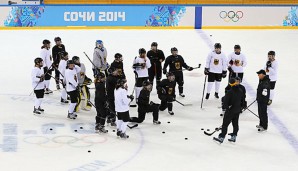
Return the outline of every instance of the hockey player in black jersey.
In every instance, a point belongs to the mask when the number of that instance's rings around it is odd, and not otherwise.
[[[54,45],[52,49],[53,63],[55,67],[56,88],[59,89],[60,89],[59,80],[60,76],[59,73],[58,68],[60,61],[63,57],[63,52],[67,51],[65,50],[65,46],[62,44],[61,39],[60,37],[55,37],[54,42],[55,40],[56,45],[55,46]]]
[[[110,67],[115,68],[119,71],[118,72],[119,78],[124,79],[126,78],[124,71],[123,63],[122,54],[118,53],[116,53],[114,57],[115,57],[115,60],[112,62]]]
[[[111,124],[111,126],[116,126],[115,120],[116,122],[115,109],[115,102],[114,91],[117,84],[118,79],[119,81],[119,77],[118,70],[116,68],[112,67],[111,66],[108,70],[109,73],[106,80],[107,99],[109,106],[109,110],[108,116],[107,123]]]
[[[106,78],[105,79],[105,74],[101,72],[99,72],[95,79],[95,103],[97,114],[97,115],[95,118],[96,122],[95,129],[96,132],[105,133],[109,132],[105,129],[105,123],[107,115],[107,111],[106,109],[108,106],[107,101],[107,97],[105,84]]]
[[[163,111],[167,108],[168,108],[168,112],[170,115],[174,115],[174,112],[172,111],[173,107],[173,103],[171,102],[175,101],[176,96],[175,93],[176,82],[175,81],[175,75],[171,72],[166,73],[167,79],[163,79],[157,88],[158,90],[158,96],[161,101],[161,104],[159,108],[162,112]]]
[[[239,114],[240,114],[244,104],[243,105],[244,99],[244,94],[234,78],[232,78],[229,83],[231,87],[231,88],[226,94],[223,103],[223,107],[225,110],[222,127],[221,130],[222,130],[217,139],[215,136],[213,139],[221,143],[223,142],[225,137],[227,133],[227,129],[230,123],[232,122],[233,128],[233,133],[230,133],[231,137],[232,138],[228,139],[229,141],[234,142],[236,141],[236,137],[239,129],[238,123],[239,119]]]
[[[163,69],[163,73],[166,74],[167,72],[167,68],[169,65],[169,72],[170,72],[174,73],[176,82],[177,82],[179,91],[179,95],[182,97],[186,97],[185,96],[183,93],[183,87],[184,81],[182,67],[188,69],[186,70],[192,71],[193,69],[193,67],[189,67],[184,61],[183,57],[180,55],[178,55],[178,51],[176,47],[172,47],[171,50],[172,55],[168,56],[165,61]]]
[[[150,100],[150,94],[152,90],[152,86],[151,82],[147,80],[143,82],[143,88],[140,92],[138,99],[138,117],[131,117],[131,118],[130,122],[134,122],[141,123],[145,120],[145,117],[146,113],[153,112],[153,124],[159,124],[162,122],[158,121],[159,113],[159,104],[156,104],[151,101]]]
[[[150,49],[147,53],[147,56],[150,60],[152,66],[148,69],[149,79],[153,86],[154,76],[156,79],[156,87],[157,87],[161,80],[162,76],[162,63],[165,59],[165,56],[162,50],[158,49],[157,48],[158,45],[157,42],[153,42],[151,45],[151,51]]]

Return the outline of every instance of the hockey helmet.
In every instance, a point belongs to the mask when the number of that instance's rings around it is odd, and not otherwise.
[[[72,59],[73,62],[76,63],[80,63],[80,58],[77,56],[73,56]]]
[[[215,43],[214,48],[218,48],[221,49],[221,44],[219,43]]]
[[[175,47],[173,47],[172,49],[171,47],[171,52],[177,51],[179,50]]]
[[[117,52],[114,56],[115,59],[119,59],[122,58],[122,54],[118,53]]]
[[[157,42],[152,42],[151,44],[151,48],[152,46],[156,46],[157,47],[158,46]]]
[[[275,51],[269,51],[268,54],[269,55],[275,56]]]
[[[74,64],[75,64],[73,60],[68,60],[67,63],[67,65]]]
[[[103,41],[101,40],[96,40],[96,47],[101,46],[99,47],[103,47]]]
[[[147,52],[146,51],[144,48],[140,48],[139,50],[139,54],[143,54]]]
[[[117,81],[117,86],[119,87],[123,87],[127,81],[126,79],[120,79],[118,80]]]
[[[37,64],[38,64],[43,61],[43,59],[39,57],[37,57],[36,59],[35,57],[34,63]]]
[[[43,40],[42,44],[43,42],[43,46],[44,45],[52,43],[48,40],[46,39],[44,40]]]
[[[236,45],[235,44],[234,49],[241,49],[240,45]]]
[[[55,37],[54,40],[55,42],[60,41],[61,41],[61,38],[59,37]]]
[[[152,85],[150,81],[149,80],[145,80],[144,82],[143,80],[142,86],[145,86]]]

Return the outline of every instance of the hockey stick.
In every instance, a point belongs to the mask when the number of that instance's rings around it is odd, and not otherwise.
[[[215,129],[214,131],[209,133],[205,131],[204,132],[205,135],[210,136],[214,134],[216,132],[221,130],[223,128],[221,126],[216,128]]]
[[[201,64],[199,64],[198,67],[194,67],[193,69],[199,69],[201,66]],[[189,70],[187,69],[182,69],[182,71]]]
[[[257,115],[249,109],[247,107],[247,110],[257,117],[258,118],[260,117]]]
[[[35,86],[33,90],[29,95],[30,97],[34,91],[39,84],[41,82],[38,82],[36,86]],[[53,65],[54,64],[52,64],[44,75],[48,74],[48,73],[51,69]]]
[[[203,89],[203,93],[201,101],[201,108],[202,110],[203,101],[205,90],[205,88],[207,76],[206,74],[205,77]]]
[[[135,74],[135,79],[137,82],[138,75],[136,71],[134,72]],[[132,92],[131,95],[133,95],[136,87],[136,84],[134,84],[134,87]],[[137,107],[137,105],[135,104],[131,104],[128,106],[133,107]],[[137,98],[137,97],[136,96],[136,98]]]
[[[192,104],[184,104],[177,100],[174,101],[176,102],[183,106],[192,106]]]

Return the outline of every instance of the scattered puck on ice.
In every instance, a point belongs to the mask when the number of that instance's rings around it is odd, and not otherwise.
[[[115,132],[115,130],[112,131]]]
[[[185,140],[188,140],[188,138],[185,138]]]
[[[210,131],[208,128],[207,131]]]
[[[218,130],[218,128],[215,128],[215,130]]]
[[[162,133],[164,134],[166,132],[163,131]]]
[[[204,130],[204,128],[201,128],[201,130]]]
[[[73,130],[76,132],[77,132],[77,130]]]
[[[92,151],[88,150],[88,154],[89,153]]]
[[[51,127],[50,130],[53,130]]]
[[[169,123],[170,123],[170,121],[166,122]]]
[[[209,36],[212,37],[212,35]]]
[[[83,129],[83,127],[80,127],[80,129]]]

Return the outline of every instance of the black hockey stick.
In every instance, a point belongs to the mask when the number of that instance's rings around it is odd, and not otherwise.
[[[176,102],[183,106],[192,106],[192,104],[184,104],[177,100],[174,101]]]
[[[205,131],[204,132],[205,135],[210,136],[214,134],[216,132],[221,130],[223,128],[221,126],[216,128],[215,129],[214,131],[209,133]]]
[[[202,108],[203,102],[205,90],[206,81],[207,77],[207,75],[205,75],[205,77],[203,89],[203,93],[201,101],[201,110]]]
[[[257,115],[249,109],[247,107],[247,110],[257,117],[258,118],[260,117]]]
[[[201,66],[201,64],[199,64],[198,67],[194,67],[193,69],[199,69]],[[182,69],[182,71],[189,70],[187,69]]]
[[[135,81],[137,81],[138,75],[136,71],[134,71],[135,75]],[[133,96],[136,86],[136,85],[135,83],[133,90],[131,94]],[[137,105],[135,104],[130,104],[130,107],[137,107]],[[137,98],[137,97],[136,96],[136,98]]]

